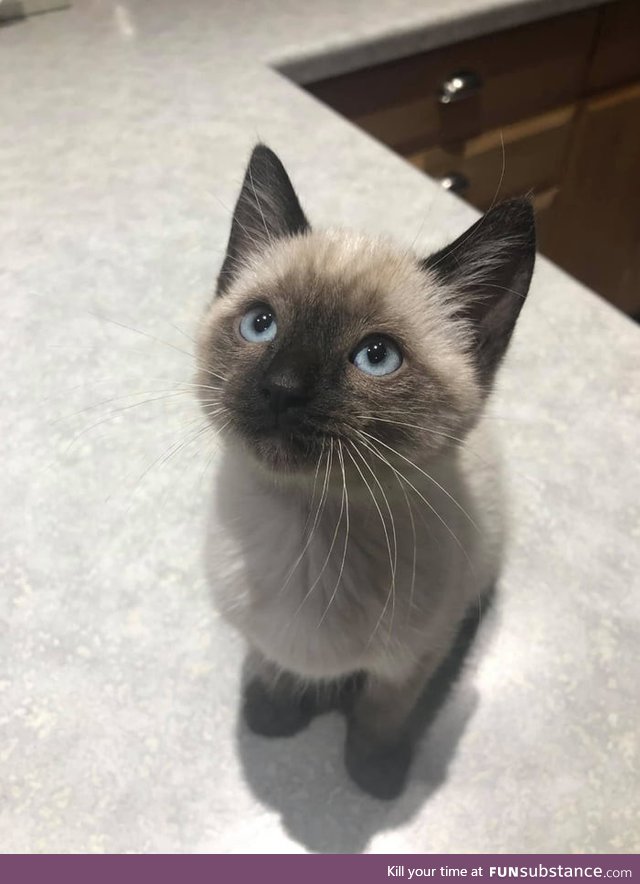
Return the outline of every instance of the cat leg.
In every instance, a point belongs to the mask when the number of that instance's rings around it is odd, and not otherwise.
[[[364,673],[355,673],[337,679],[321,681],[310,681],[278,668],[257,651],[250,651],[246,665],[248,672],[243,695],[243,712],[246,723],[253,732],[265,736],[290,736],[305,728],[314,716],[334,710],[349,714],[364,684]]]
[[[257,734],[268,737],[281,737],[294,735],[307,726],[317,710],[313,694],[313,686],[309,686],[292,674],[280,669],[254,650],[249,656],[248,667],[250,674],[244,687],[243,696],[243,713],[245,721],[251,731]]]
[[[434,719],[460,674],[480,624],[478,608],[474,602],[455,632],[450,635],[442,629],[440,647],[424,655],[418,664],[402,678],[390,678],[382,673],[368,673],[363,687],[355,697],[351,707],[347,712],[348,728],[345,761],[351,777],[361,788],[377,797],[391,799],[402,791],[411,760],[413,746],[417,738]],[[493,587],[484,592],[483,617],[490,608],[493,600]]]
[[[352,779],[366,792],[382,799],[391,799],[397,797],[403,789],[411,761],[413,748],[413,737],[411,725],[411,715],[428,680],[437,666],[437,660],[429,665],[422,665],[401,681],[395,681],[373,674],[368,674],[363,689],[355,701],[347,719],[347,736],[345,758],[346,767]]]

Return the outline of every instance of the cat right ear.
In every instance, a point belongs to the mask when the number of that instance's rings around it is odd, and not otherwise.
[[[218,278],[217,294],[224,294],[245,262],[277,239],[303,234],[309,231],[310,227],[284,166],[274,152],[262,144],[258,144],[252,152],[234,211],[226,255]]]
[[[476,365],[480,379],[489,386],[507,348],[517,319],[527,295],[534,267],[536,248],[535,225],[532,206],[527,199],[512,199],[493,207],[454,242],[425,260],[422,266],[451,290],[457,314],[466,320],[473,336],[473,347]]]

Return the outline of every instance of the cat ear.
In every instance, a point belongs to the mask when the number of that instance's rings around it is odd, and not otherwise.
[[[423,261],[423,267],[449,288],[459,305],[457,313],[469,322],[474,334],[474,346],[479,374],[484,382],[490,382],[506,350],[517,319],[527,295],[534,267],[536,243],[533,208],[527,199],[513,199],[498,205],[490,210],[454,242]]]
[[[284,166],[274,152],[264,145],[258,144],[252,152],[234,212],[226,256],[218,280],[218,294],[224,293],[245,261],[277,239],[301,234],[310,230],[310,226],[305,216]]]

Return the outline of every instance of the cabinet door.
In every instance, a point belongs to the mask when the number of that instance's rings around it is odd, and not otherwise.
[[[569,153],[566,173],[556,200],[546,219],[540,245],[543,252],[584,283],[627,312],[640,313],[640,83],[587,101],[580,112]]]
[[[536,196],[559,185],[572,129],[575,107],[571,106],[486,133],[466,141],[449,143],[426,149],[408,157],[409,161],[480,209],[485,210],[495,201],[529,193]]]
[[[603,7],[601,11],[601,20],[595,49],[590,66],[587,84],[587,89],[591,92],[623,85],[637,80],[640,76],[640,0],[624,0]]]

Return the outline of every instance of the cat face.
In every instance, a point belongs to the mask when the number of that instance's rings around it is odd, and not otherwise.
[[[478,416],[490,382],[505,348],[530,281],[534,252],[531,212],[526,203],[507,204],[500,247],[496,243],[496,217],[485,216],[488,236],[480,236],[481,222],[468,232],[469,245],[461,240],[424,262],[383,242],[343,233],[311,231],[284,169],[274,153],[261,146],[254,150],[235,211],[227,254],[219,279],[217,296],[204,319],[198,345],[199,377],[202,405],[213,424],[271,471],[295,473],[312,471],[338,440],[353,454],[376,450],[381,457],[432,455],[461,441]],[[489,270],[491,281],[482,277],[480,264]],[[511,242],[524,257],[513,258]],[[463,256],[474,255],[464,271]]]

